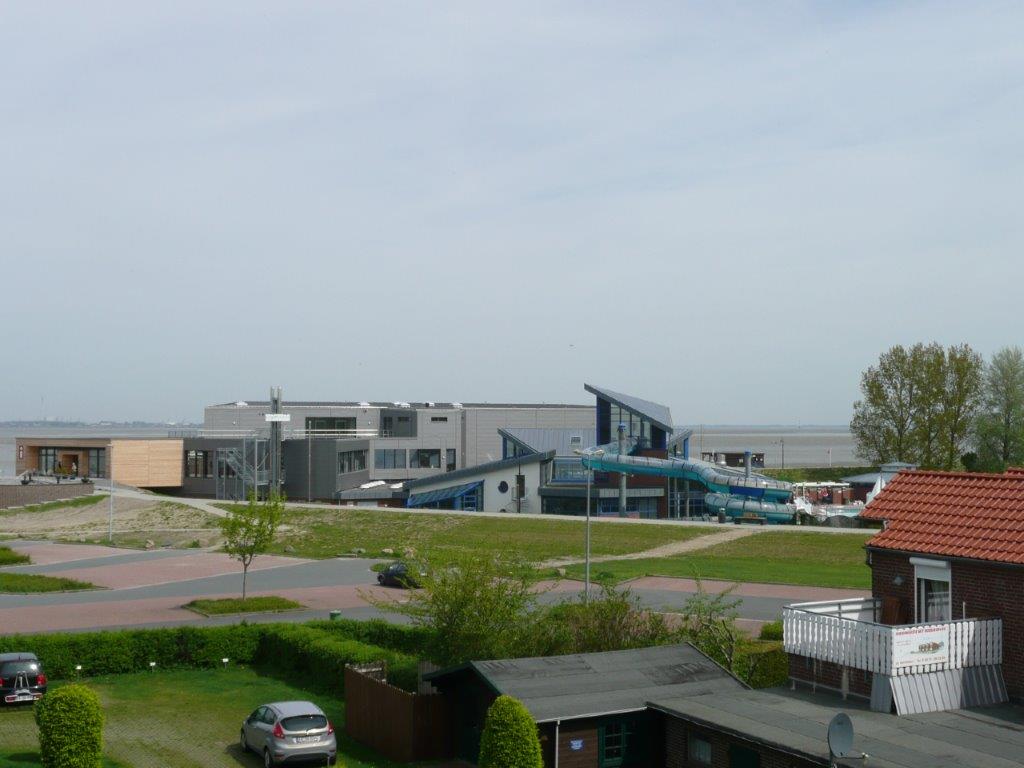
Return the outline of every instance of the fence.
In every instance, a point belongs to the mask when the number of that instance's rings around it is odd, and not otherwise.
[[[441,694],[412,694],[388,684],[377,669],[363,669],[349,666],[345,670],[346,731],[352,738],[372,748],[391,760],[401,762],[444,759],[452,756],[451,721],[447,700]]]

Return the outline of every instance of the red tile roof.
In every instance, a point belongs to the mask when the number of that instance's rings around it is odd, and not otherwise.
[[[1003,474],[921,471],[900,472],[860,513],[862,518],[887,521],[886,529],[869,539],[868,546],[880,548],[1019,564],[1024,564],[1024,472],[1009,472]]]

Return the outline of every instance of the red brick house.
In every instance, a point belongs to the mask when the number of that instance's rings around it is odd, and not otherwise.
[[[860,517],[881,522],[883,529],[866,543],[866,557],[872,571],[872,597],[862,600],[800,604],[787,607],[784,616],[785,647],[790,656],[790,675],[792,683],[836,689],[847,695],[869,697],[873,709],[903,714],[984,705],[1024,697],[1024,470],[1011,470],[1004,474],[920,471],[900,472],[865,508]]]

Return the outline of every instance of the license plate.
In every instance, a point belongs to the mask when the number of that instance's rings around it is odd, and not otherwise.
[[[320,736],[307,736],[303,737],[296,737],[296,743],[314,743],[320,741]]]
[[[5,701],[8,703],[29,702],[34,700],[35,697],[31,694],[19,694],[17,695],[10,695],[5,697]]]

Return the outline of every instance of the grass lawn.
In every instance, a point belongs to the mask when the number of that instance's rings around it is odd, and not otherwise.
[[[333,557],[362,549],[370,556],[383,556],[382,549],[391,548],[399,556],[405,548],[413,548],[418,557],[443,556],[459,552],[478,553],[503,552],[514,553],[532,562],[567,556],[584,556],[584,523],[582,518],[535,519],[510,517],[420,514],[385,510],[365,510],[346,508],[313,509],[288,507],[282,521],[288,528],[279,533],[272,552],[315,558]],[[592,553],[597,554],[621,554],[641,551],[661,545],[690,539],[713,532],[714,528],[597,522],[592,527]]]
[[[245,600],[229,598],[221,599],[200,599],[189,602],[184,607],[204,615],[216,615],[291,610],[305,607],[298,602],[278,596],[259,596],[246,598]]]
[[[185,670],[98,677],[87,682],[101,697],[106,717],[105,751],[113,766],[122,765],[138,768],[233,768],[262,765],[261,759],[251,752],[243,756],[237,744],[241,721],[259,705],[284,700],[311,700],[323,709],[335,726],[339,744],[339,763],[349,768],[400,768],[397,764],[382,759],[347,738],[343,729],[345,703],[273,678],[261,676],[248,669],[233,668],[212,670]],[[0,766],[38,766],[38,740],[31,708],[0,709]]]
[[[864,543],[873,533],[861,535],[808,532],[767,532],[755,534],[690,554],[663,558],[598,563],[591,567],[595,578],[619,581],[650,575],[690,578],[695,577],[746,582],[775,583],[828,587],[870,588],[870,570],[865,563]],[[568,569],[568,574],[582,579],[584,568],[575,566]]]
[[[7,547],[0,546],[0,566],[5,566],[19,564],[25,564],[30,562],[29,556],[17,552]]]
[[[25,506],[17,508],[2,510],[0,514],[6,514],[10,515],[28,512],[44,512],[56,509],[74,508],[91,506],[107,498],[107,495],[94,495],[96,494],[74,498]]]
[[[20,574],[0,572],[0,593],[34,593],[68,591],[91,589],[96,589],[95,585],[70,579],[34,574]]]

